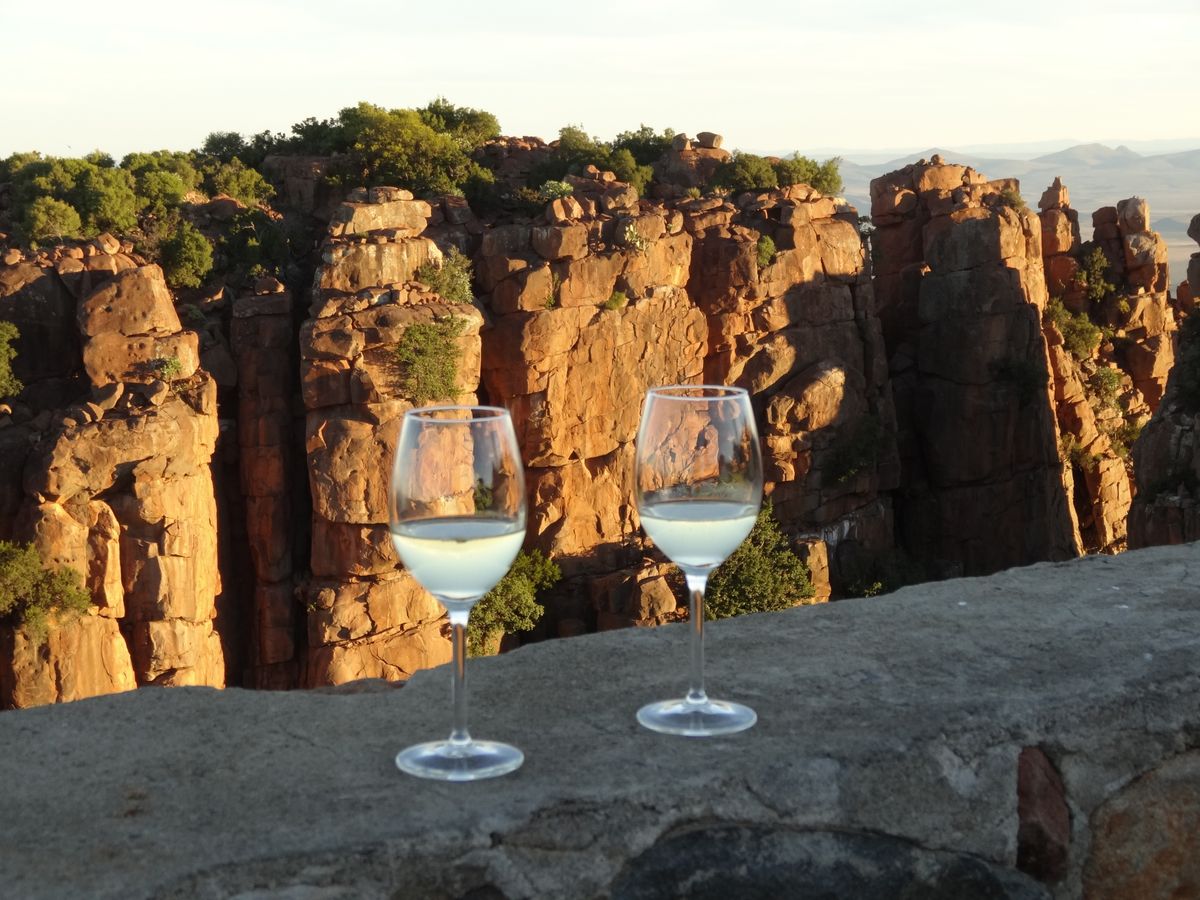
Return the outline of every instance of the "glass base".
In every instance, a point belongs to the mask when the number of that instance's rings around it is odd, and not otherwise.
[[[496,777],[517,770],[524,761],[523,753],[515,747],[498,742],[472,740],[462,743],[443,741],[425,743],[408,747],[396,755],[395,762],[400,771],[418,777],[449,781],[470,781]]]
[[[736,733],[750,728],[757,722],[757,716],[753,709],[739,703],[708,699],[698,702],[685,699],[678,699],[653,703],[642,707],[637,713],[637,720],[642,726],[660,733],[690,736],[712,736]]]

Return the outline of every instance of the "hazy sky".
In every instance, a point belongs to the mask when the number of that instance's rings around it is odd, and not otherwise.
[[[718,130],[728,146],[763,151],[959,146],[1047,140],[1200,139],[1200,85],[1194,63],[1200,27],[1200,1],[1188,0],[987,3],[929,0],[739,2],[632,0],[525,2],[330,0],[207,0],[196,4],[135,0],[109,5],[59,0],[50,12],[25,0],[0,0],[5,87],[0,105],[0,155],[33,148],[55,154],[81,154],[98,147],[119,156],[132,149],[193,148],[213,130],[284,130],[305,116],[326,117],[362,99],[387,107],[419,106],[437,95],[496,113],[506,133],[554,137],[563,124],[578,124],[604,138],[643,123],[684,131]]]

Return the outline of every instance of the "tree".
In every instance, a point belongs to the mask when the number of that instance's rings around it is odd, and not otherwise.
[[[181,177],[177,173],[156,169],[148,171],[138,179],[138,188],[137,192],[143,211],[160,218],[181,205],[188,189]]]
[[[26,207],[21,226],[22,233],[27,241],[60,240],[79,237],[82,231],[82,223],[78,212],[69,204],[48,196],[43,196],[36,199]]]
[[[519,553],[513,565],[503,578],[471,611],[468,622],[467,637],[468,654],[472,656],[488,655],[499,636],[506,632],[527,631],[533,628],[544,612],[544,607],[537,602],[538,593],[553,586],[561,579],[561,569],[538,550]]]
[[[774,169],[766,158],[752,154],[736,152],[732,157],[718,167],[711,181],[713,186],[725,188],[736,192],[774,188],[778,186],[778,178]]]
[[[12,370],[11,364],[16,355],[16,350],[13,344],[19,337],[19,332],[15,325],[8,321],[0,320],[0,398],[16,396],[23,390],[24,385],[15,375]]]
[[[201,153],[207,156],[213,157],[220,162],[229,162],[235,157],[239,156],[246,150],[246,142],[238,132],[226,131],[224,132],[212,132],[206,138],[201,148]]]
[[[750,535],[709,578],[705,601],[705,619],[719,619],[747,613],[782,610],[799,605],[812,598],[815,594],[807,567],[793,552],[773,515],[772,503],[766,502],[760,511]]]
[[[162,243],[161,248],[163,269],[168,283],[173,287],[198,287],[213,266],[213,249],[211,243],[190,222],[182,221],[176,231]]]
[[[468,148],[473,149],[500,135],[501,131],[499,122],[495,116],[489,112],[473,108],[456,106],[443,97],[438,97],[424,107],[417,110],[421,120],[436,132],[449,133],[461,139]]]
[[[843,189],[843,184],[839,169],[841,161],[841,157],[833,157],[821,163],[794,152],[790,157],[781,160],[773,166],[780,186],[804,183],[827,195],[839,195]]]
[[[612,151],[628,150],[639,165],[652,165],[671,147],[674,134],[673,129],[668,128],[658,132],[644,123],[635,131],[620,132],[611,143]]]
[[[228,195],[248,206],[255,206],[274,195],[274,189],[259,172],[246,166],[240,159],[235,158],[229,162],[222,164],[213,175],[211,181],[215,192]]]
[[[49,620],[52,613],[64,618],[75,617],[87,611],[90,605],[90,597],[82,587],[79,574],[73,570],[64,568],[52,570],[44,568],[39,554],[32,545],[0,541],[0,616],[24,628],[28,636],[38,645],[44,641],[49,629]]]

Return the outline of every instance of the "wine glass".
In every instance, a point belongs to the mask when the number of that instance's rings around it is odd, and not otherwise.
[[[411,746],[397,754],[396,765],[404,772],[420,777],[454,781],[467,781],[498,776],[515,770],[523,763],[523,752],[507,744],[473,739],[468,732],[465,674],[465,635],[470,609],[503,578],[522,546],[526,528],[526,507],[523,471],[512,421],[507,411],[493,406],[415,408],[404,415],[395,456],[390,493],[390,530],[397,553],[414,578],[447,609],[453,633],[453,729],[448,739]]]
[[[704,686],[704,594],[709,574],[737,548],[753,529],[761,502],[763,476],[757,431],[747,391],[736,387],[681,385],[650,389],[647,395],[636,443],[635,486],[638,511],[646,534],[684,572],[690,597],[691,642],[690,687],[685,698],[648,704],[638,711],[637,720],[653,731],[692,736],[707,736],[734,733],[750,728],[758,718],[753,710],[741,704],[708,698]]]

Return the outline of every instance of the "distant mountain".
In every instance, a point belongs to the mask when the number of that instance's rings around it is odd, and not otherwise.
[[[1065,165],[1088,165],[1093,166],[1118,164],[1143,157],[1123,145],[1113,148],[1102,144],[1092,143],[1079,145],[1056,152],[1037,157],[1031,162],[1042,164]]]

